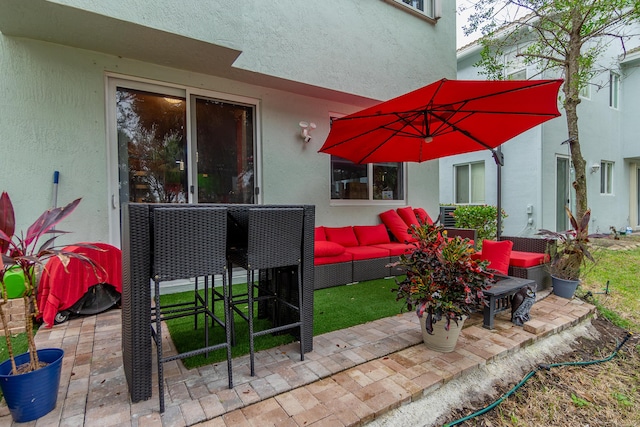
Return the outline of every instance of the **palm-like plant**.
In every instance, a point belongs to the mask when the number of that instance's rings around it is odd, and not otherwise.
[[[567,207],[565,207],[571,225],[571,229],[560,232],[556,232],[544,229],[539,230],[538,234],[550,239],[554,240],[554,244],[549,245],[549,253],[550,257],[549,272],[551,275],[561,279],[578,281],[581,277],[581,274],[587,266],[587,260],[595,264],[596,260],[590,250],[590,238],[605,236],[601,234],[589,234],[588,229],[591,213],[590,209],[587,210],[579,222]]]
[[[0,301],[0,319],[3,325],[8,350],[12,365],[12,370],[14,374],[34,371],[40,367],[33,332],[34,321],[38,315],[38,305],[36,301],[38,282],[38,276],[37,272],[44,264],[47,259],[55,256],[60,257],[65,265],[71,256],[88,263],[95,269],[95,263],[86,256],[65,251],[65,249],[52,245],[58,236],[67,232],[55,229],[56,225],[65,218],[77,207],[81,199],[77,199],[65,206],[47,210],[27,229],[26,233],[15,234],[15,216],[13,206],[7,193],[3,192],[0,198],[0,289],[2,295]],[[23,273],[25,281],[25,287],[22,297],[24,301],[25,319],[25,330],[27,335],[30,360],[29,366],[17,367],[10,340],[10,333],[2,306],[8,302],[7,290],[4,284],[4,277],[7,270],[18,268]],[[46,236],[47,240],[39,246],[40,239]],[[89,247],[91,245],[80,244]]]

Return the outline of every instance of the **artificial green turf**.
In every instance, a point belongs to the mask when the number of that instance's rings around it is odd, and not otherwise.
[[[318,290],[314,292],[314,336],[398,314],[402,308],[402,303],[395,301],[395,294],[391,291],[395,286],[394,279],[380,279],[361,283]],[[172,339],[179,353],[201,347],[204,340],[204,330],[201,316],[200,327],[195,331],[193,316],[169,320],[166,322]],[[235,314],[236,344],[232,349],[232,357],[249,354],[248,335],[248,325],[241,317]],[[267,335],[255,338],[255,351],[262,350],[293,342],[295,338],[287,333],[279,335]],[[226,349],[211,352],[208,357],[200,355],[182,360],[186,368],[192,368],[226,360]],[[187,301],[193,298],[193,293],[189,291],[161,296],[161,305]],[[224,329],[215,324],[210,330],[210,343],[224,342]],[[265,320],[258,320],[255,325],[255,330],[265,329],[270,323]],[[233,292],[236,296],[246,290],[246,284],[233,286]],[[222,311],[222,303],[218,302],[215,310]],[[249,309],[243,306],[245,312]]]

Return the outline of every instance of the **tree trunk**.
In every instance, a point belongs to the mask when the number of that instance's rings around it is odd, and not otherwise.
[[[579,222],[584,215],[588,208],[587,193],[586,170],[586,163],[581,153],[579,138],[577,107],[581,101],[579,95],[579,65],[580,51],[582,44],[582,38],[579,31],[581,27],[579,23],[581,16],[577,13],[573,13],[572,19],[574,20],[573,30],[570,34],[565,64],[565,83],[563,87],[563,91],[565,95],[564,109],[565,109],[571,156],[571,159],[575,173],[575,180],[572,184],[575,190],[576,196],[576,211],[575,216]]]

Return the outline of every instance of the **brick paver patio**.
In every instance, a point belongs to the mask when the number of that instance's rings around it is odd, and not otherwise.
[[[165,364],[166,412],[159,415],[157,387],[151,400],[131,404],[122,365],[121,340],[121,311],[116,309],[98,315],[76,318],[50,329],[41,328],[36,337],[40,347],[63,347],[65,354],[57,407],[53,412],[34,422],[21,424],[13,423],[6,407],[0,407],[0,426],[130,426],[134,427],[171,426],[359,426],[398,406],[418,399],[455,377],[583,321],[594,313],[594,307],[577,299],[569,300],[550,295],[535,303],[531,312],[532,320],[523,327],[512,325],[506,312],[497,316],[495,331],[482,329],[480,316],[467,322],[455,351],[451,353],[438,353],[424,348],[418,320],[413,312],[314,337],[314,351],[306,354],[304,362],[299,360],[298,345],[292,344],[256,354],[256,377],[249,376],[248,356],[233,359],[234,389],[227,389],[226,362],[186,371],[179,360]],[[171,341],[165,336],[166,351],[172,351]]]

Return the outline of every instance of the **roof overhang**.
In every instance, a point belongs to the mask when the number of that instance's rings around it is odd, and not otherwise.
[[[372,99],[313,85],[238,68],[233,64],[243,52],[231,46],[225,46],[150,27],[62,4],[44,0],[0,0],[0,32],[7,36],[28,38],[107,54],[193,72],[225,78],[247,83],[363,107],[369,106],[377,101]]]

